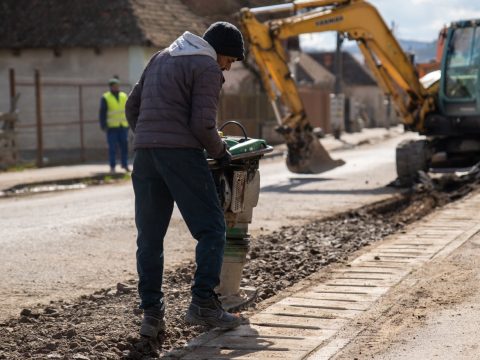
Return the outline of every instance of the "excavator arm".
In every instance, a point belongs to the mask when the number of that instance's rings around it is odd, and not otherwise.
[[[392,97],[394,105],[405,125],[416,131],[423,132],[426,114],[434,110],[435,105],[434,98],[421,84],[414,67],[374,6],[363,0],[308,0],[286,4],[241,10],[240,23],[249,43],[251,52],[260,70],[263,82],[274,108],[281,131],[285,136],[288,149],[287,165],[291,171],[303,173],[308,172],[317,173],[342,164],[341,160],[333,161],[314,136],[310,125],[305,115],[304,107],[298,93],[296,85],[288,67],[286,54],[281,40],[307,33],[334,31],[343,33],[351,40],[355,40],[365,58],[367,64],[384,92]],[[298,15],[262,22],[257,19],[257,15],[285,10],[294,11],[303,10]],[[278,99],[283,107],[278,107]]]

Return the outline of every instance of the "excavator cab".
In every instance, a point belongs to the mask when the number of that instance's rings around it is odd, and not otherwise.
[[[402,149],[397,149],[397,173],[400,164],[408,164],[402,172],[404,179],[413,179],[419,170],[447,173],[456,172],[467,173],[480,167],[480,19],[453,22],[444,32],[444,41],[440,80],[438,90],[435,94],[436,109],[425,116],[425,127],[419,132],[426,136],[426,140],[418,141]],[[422,151],[412,151],[413,146],[422,147]],[[398,155],[404,153],[408,155],[403,157]],[[416,161],[420,157],[421,162]]]
[[[480,19],[472,21],[461,21],[453,23],[448,29],[442,64],[442,71],[443,73],[439,99],[441,109],[443,114],[449,117],[480,116]],[[476,132],[480,134],[480,126],[476,125]]]

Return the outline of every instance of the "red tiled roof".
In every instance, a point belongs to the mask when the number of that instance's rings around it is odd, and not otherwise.
[[[353,55],[348,52],[342,52],[342,63],[343,81],[349,85],[377,86],[376,81],[363,65],[362,65],[355,59]],[[335,52],[317,52],[319,53],[309,52],[308,54],[334,75],[335,57]]]

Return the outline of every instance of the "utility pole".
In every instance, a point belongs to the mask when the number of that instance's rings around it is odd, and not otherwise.
[[[348,122],[345,116],[345,97],[342,91],[343,75],[343,63],[341,47],[344,39],[343,34],[337,32],[336,46],[334,66],[335,83],[334,84],[334,93],[330,95],[330,117],[333,134],[336,139],[340,139],[342,129]]]
[[[38,167],[43,167],[44,163],[43,158],[44,153],[43,142],[43,128],[42,109],[42,105],[41,80],[40,71],[36,68],[34,74],[35,93],[36,115],[37,144],[37,158],[36,163]]]
[[[341,49],[344,39],[343,35],[339,32],[337,32],[336,43],[335,59],[334,66],[335,81],[334,88],[334,94],[337,95],[342,93],[343,71],[343,58]]]

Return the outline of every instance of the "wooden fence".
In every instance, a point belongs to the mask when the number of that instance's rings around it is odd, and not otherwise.
[[[17,114],[14,112],[10,112],[4,114],[0,113],[0,168],[2,169],[7,168],[16,164],[17,162],[17,153],[16,138],[15,125],[17,121]]]
[[[106,88],[105,84],[86,82],[78,83],[49,79],[41,79],[40,72],[36,71],[33,81],[10,79],[12,89],[18,88],[21,97],[18,106],[22,119],[15,124],[15,137],[12,131],[3,133],[4,144],[9,140],[10,147],[15,144],[22,159],[26,161],[36,161],[37,166],[81,162],[106,159],[107,155],[105,135],[100,131],[98,120],[99,99]],[[261,93],[233,94],[221,93],[218,114],[219,126],[230,120],[235,120],[243,124],[249,137],[263,138],[273,145],[283,141],[283,137],[274,131],[277,124],[272,107],[266,94]],[[328,93],[313,89],[300,89],[300,95],[304,101],[309,120],[314,127],[322,127],[325,132],[330,132],[329,120]],[[241,136],[242,132],[238,127],[230,125],[223,129],[225,134]],[[123,90],[128,91],[128,86],[124,83]]]
[[[10,108],[8,113],[0,113],[0,169],[4,169],[17,164],[18,158],[18,152],[16,138],[16,126],[18,119],[17,104],[19,97],[16,93],[13,85],[14,81],[14,74],[13,70],[10,70],[9,74],[11,86],[10,87]]]
[[[327,134],[332,132],[330,120],[330,96],[329,92],[324,90],[312,88],[300,88],[299,93],[304,105],[308,120],[313,127],[317,127],[322,128],[323,132]]]
[[[242,123],[247,130],[248,136],[253,137],[265,138],[269,142],[278,142],[278,135],[273,138],[269,138],[272,133],[271,129],[277,125],[272,107],[266,94],[260,93],[252,94],[222,94],[220,101],[219,112],[219,123],[220,125],[229,120],[236,120]],[[331,132],[329,109],[329,92],[320,89],[308,88],[299,88],[299,94],[304,104],[308,119],[313,127],[321,127],[326,134]],[[224,132],[230,135],[241,135],[241,132],[234,126],[228,126]]]
[[[245,128],[249,137],[259,138],[263,137],[263,127],[269,124],[275,124],[275,119],[274,114],[266,94],[257,93],[255,94],[221,94],[218,115],[218,122],[220,127],[226,122],[232,120],[240,122]],[[223,129],[225,134],[242,136],[242,133],[237,127],[229,125]]]

